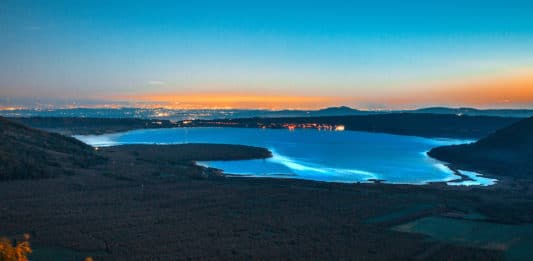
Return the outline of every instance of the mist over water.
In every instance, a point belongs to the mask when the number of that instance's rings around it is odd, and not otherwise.
[[[124,144],[167,144],[200,143],[240,144],[267,148],[273,152],[273,157],[268,159],[252,160],[199,162],[203,165],[222,169],[227,173],[246,176],[263,177],[293,178],[335,182],[366,182],[370,179],[382,179],[388,183],[409,184],[425,184],[429,182],[447,182],[460,178],[442,163],[427,156],[426,152],[437,146],[472,142],[467,140],[437,139],[375,133],[351,131],[338,132],[307,129],[299,129],[292,131],[281,129],[225,128],[211,128],[186,128],[139,130],[116,134],[93,136],[74,136],[82,141],[94,146],[110,146]],[[476,179],[477,175],[467,175],[475,180],[467,183],[448,183],[452,185],[489,185],[494,184]]]

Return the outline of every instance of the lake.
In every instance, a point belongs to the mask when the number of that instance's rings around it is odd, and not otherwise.
[[[450,182],[459,178],[441,162],[427,156],[426,152],[437,146],[466,143],[473,141],[449,139],[434,139],[408,136],[352,131],[321,131],[313,129],[298,129],[291,131],[284,129],[224,128],[182,128],[137,130],[114,134],[75,136],[79,140],[96,147],[126,144],[165,144],[200,143],[240,144],[268,148],[273,154],[273,158],[257,160],[198,162],[202,165],[222,169],[227,173],[243,176],[262,177],[292,178],[331,182],[367,182],[372,179],[385,180],[386,183],[405,184],[426,184],[430,182],[446,182],[450,185],[493,185],[496,181],[471,172],[463,172],[474,181]]]

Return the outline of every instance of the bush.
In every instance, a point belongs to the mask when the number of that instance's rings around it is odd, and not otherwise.
[[[12,241],[7,238],[0,238],[0,261],[28,261],[27,255],[32,252],[29,242],[29,235],[25,233],[24,238],[21,242],[17,242],[13,243]]]

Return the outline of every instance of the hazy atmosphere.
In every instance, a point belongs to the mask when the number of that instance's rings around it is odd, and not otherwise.
[[[531,107],[533,102],[533,33],[532,4],[527,1],[442,1],[437,2],[357,1],[218,1],[135,1],[127,3],[120,1],[7,1],[0,2],[0,106],[33,106],[37,104],[92,106],[107,105],[138,106],[163,106],[175,108],[216,108],[313,109],[336,105],[343,105],[364,109],[409,109],[431,105],[491,108]]]
[[[268,1],[26,0],[0,0],[0,261],[235,260],[414,260],[531,261],[533,256],[533,24],[533,1],[427,1],[272,0]]]

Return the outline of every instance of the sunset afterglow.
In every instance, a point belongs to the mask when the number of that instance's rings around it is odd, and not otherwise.
[[[192,0],[0,0],[0,239],[0,260],[315,260],[528,260],[533,254],[533,108],[533,0]]]
[[[347,91],[344,96],[298,96],[289,92],[284,95],[277,95],[253,93],[212,93],[208,92],[196,93],[168,93],[154,94],[150,93],[127,96],[102,96],[97,99],[128,101],[150,107],[160,107],[181,109],[216,108],[225,109],[229,108],[252,109],[316,109],[339,105],[348,105],[364,109],[380,109],[370,105],[375,104],[381,104],[385,108],[410,109],[422,106],[430,106],[441,105],[460,106],[467,105],[482,108],[490,108],[529,107],[533,101],[533,70],[518,70],[511,73],[465,77],[459,80],[428,81],[424,84],[419,84],[387,91],[369,90],[364,92],[354,91]]]
[[[98,104],[137,106],[161,106],[177,108],[223,108],[308,109],[344,105],[362,109],[397,109],[430,106],[470,106],[488,108],[530,108],[533,104],[533,22],[530,3],[523,2],[514,4],[491,1],[447,1],[442,3],[382,1],[375,3],[336,1],[321,2],[273,1],[258,3],[247,1],[203,1],[154,4],[150,1],[136,1],[132,5],[87,1],[74,4],[69,1],[38,2],[30,1],[8,1],[0,4],[0,107],[30,106],[37,104],[74,104],[78,106],[94,106]]]

